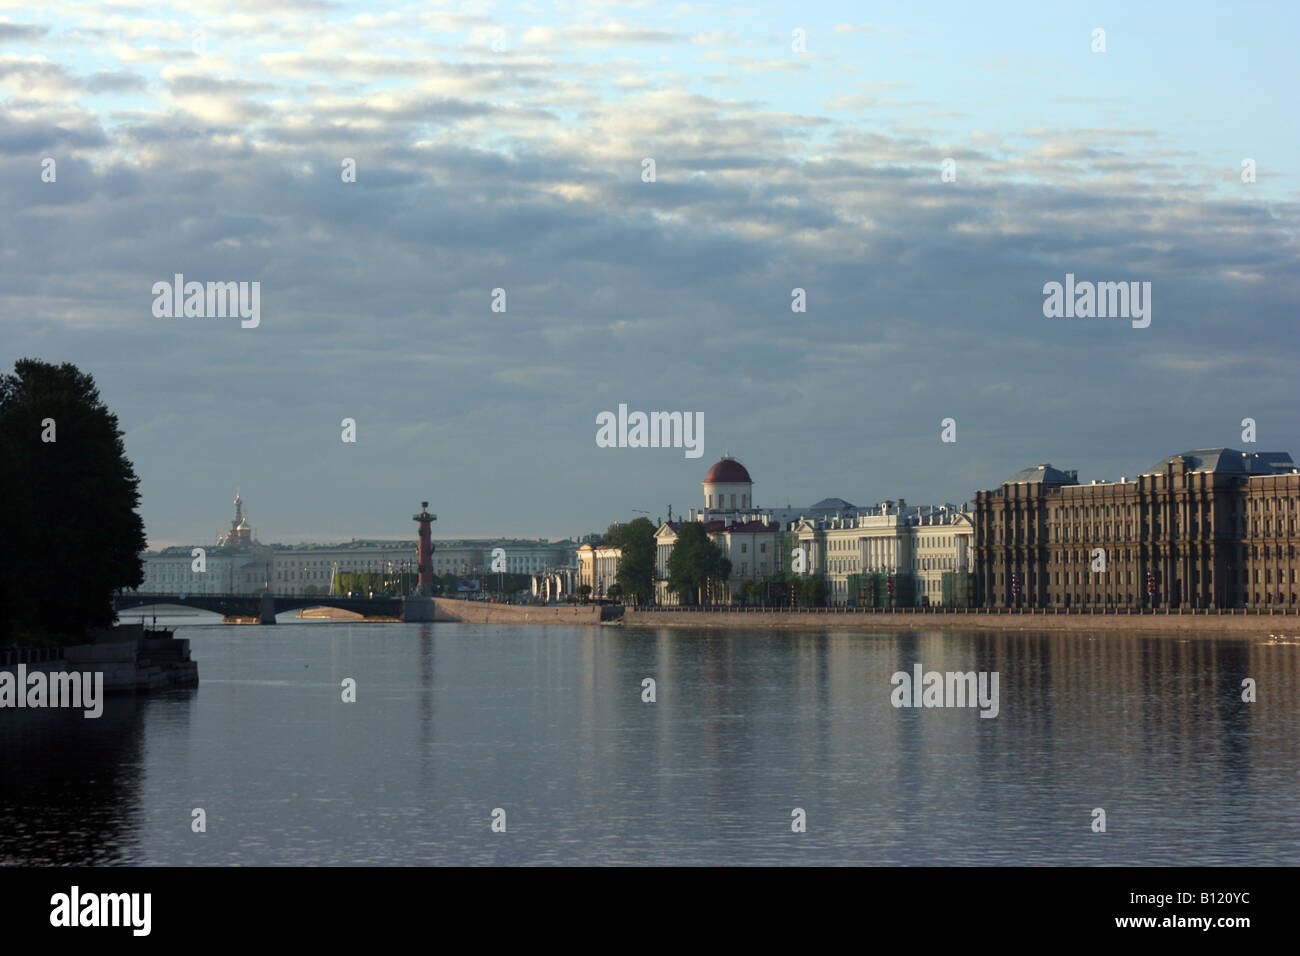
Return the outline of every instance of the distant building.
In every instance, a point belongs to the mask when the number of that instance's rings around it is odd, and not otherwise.
[[[740,597],[748,580],[763,600],[773,582],[784,582],[790,577],[813,576],[825,579],[830,604],[924,604],[971,603],[973,590],[970,542],[973,535],[972,516],[950,504],[926,510],[890,500],[866,508],[832,496],[805,508],[756,508],[752,493],[753,481],[747,469],[729,454],[711,467],[702,482],[705,508],[689,511],[689,521],[698,522],[731,561],[732,573],[712,597],[713,603],[726,603]],[[683,522],[666,522],[656,531],[656,600],[663,604],[679,603],[668,587],[668,562]],[[801,571],[794,562],[795,548],[803,549],[804,566]]]
[[[178,546],[143,553],[144,579],[139,592],[177,594],[256,594],[266,590],[288,596],[337,594],[337,574],[376,574],[392,582],[406,581],[418,573],[418,544],[416,538],[391,540],[355,540],[343,544],[261,545],[245,514],[241,494],[237,491],[230,528],[218,535],[216,545]],[[494,549],[504,552],[505,573],[532,574],[550,568],[576,565],[576,545],[569,540],[504,539],[434,540],[433,575],[490,576]],[[206,571],[194,571],[194,547],[203,547]]]
[[[888,500],[875,509],[858,509],[850,516],[802,518],[791,526],[798,546],[803,548],[811,572],[827,579],[829,603],[859,606],[934,606],[972,603],[973,583],[968,580],[973,571],[973,520],[970,514],[951,505],[909,508],[902,498],[896,503]]]
[[[1164,459],[1132,480],[1078,482],[1077,473],[1042,464],[1013,475],[997,489],[977,492],[975,505],[977,586],[981,601],[997,607],[1261,608],[1297,606],[1296,510],[1300,495],[1300,473],[1287,453],[1247,453],[1225,448],[1192,450]]]
[[[218,535],[216,545],[175,546],[156,551],[147,551],[142,556],[144,580],[137,591],[145,593],[190,594],[245,594],[261,592],[265,583],[271,551],[258,542],[243,510],[242,498],[238,491],[234,500],[234,516],[226,533]],[[202,548],[202,556],[194,554],[196,548]],[[196,564],[204,570],[196,570]]]
[[[578,588],[589,587],[591,599],[602,599],[607,597],[616,581],[618,562],[621,555],[620,549],[614,547],[587,543],[577,548]]]
[[[254,544],[255,535],[244,514],[241,495],[238,490],[234,501],[235,513],[228,532],[218,538],[217,547],[232,549],[248,548]]]
[[[550,568],[532,575],[531,590],[534,597],[546,601],[563,601],[577,597],[580,580],[580,569],[576,566]]]

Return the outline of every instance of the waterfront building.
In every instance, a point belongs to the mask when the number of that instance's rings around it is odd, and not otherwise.
[[[952,505],[909,507],[904,499],[882,502],[878,507],[856,509],[854,514],[801,518],[791,526],[798,546],[804,549],[810,573],[826,579],[829,603],[856,606],[932,606],[970,603],[973,590],[969,577],[973,570],[973,518],[968,512]]]
[[[709,537],[731,561],[732,569],[729,579],[719,584],[719,592],[712,595],[713,603],[728,603],[746,579],[766,578],[776,573],[782,564],[777,545],[782,528],[769,513],[754,507],[752,495],[753,480],[744,465],[727,454],[708,470],[702,482],[704,505],[703,510],[690,509],[688,521],[701,523]],[[656,556],[655,598],[658,604],[677,604],[680,598],[668,589],[668,562],[683,521],[666,521],[655,532]]]
[[[1300,495],[1300,471],[1286,452],[1248,453],[1225,448],[1192,450],[1166,458],[1131,480],[1078,482],[1077,473],[1042,464],[1015,474],[996,489],[976,493],[975,511],[978,588],[981,602],[998,607],[1055,607],[1256,608],[1297,606],[1296,510]]]
[[[137,591],[145,593],[196,594],[221,594],[252,593],[261,591],[266,578],[269,550],[260,544],[244,513],[242,498],[238,491],[234,500],[234,516],[227,531],[219,534],[215,545],[174,546],[142,554],[143,580]],[[202,548],[202,557],[195,553],[196,548]],[[196,570],[196,563],[204,570]]]
[[[607,596],[616,582],[618,563],[622,551],[616,547],[586,543],[577,549],[578,588],[585,586],[590,589],[589,596],[593,599],[601,599]]]
[[[531,580],[531,590],[534,597],[546,602],[555,601],[563,601],[578,597],[578,589],[580,582],[580,569],[576,566],[552,567],[533,574]]]
[[[970,603],[974,591],[971,583],[973,522],[970,514],[951,505],[927,509],[889,500],[862,508],[840,498],[826,498],[807,508],[756,508],[752,492],[753,481],[747,469],[728,454],[710,468],[702,483],[705,508],[690,510],[688,521],[698,521],[731,561],[732,573],[711,598],[716,603],[727,603],[743,594],[745,581],[752,581],[761,596],[770,583],[803,574],[825,579],[829,602],[840,604],[915,604]],[[678,597],[668,590],[668,562],[683,522],[664,522],[656,532],[656,600],[662,604],[678,603]],[[795,548],[803,548],[804,570],[796,570],[793,554]]]
[[[178,546],[143,553],[144,579],[139,592],[179,594],[255,594],[267,590],[287,597],[335,594],[338,573],[379,575],[395,585],[418,574],[418,539],[362,539],[340,544],[262,545],[248,521],[241,496],[237,491],[234,516],[227,530],[218,534],[216,545]],[[502,550],[505,573],[532,574],[550,568],[576,565],[576,544],[569,540],[486,538],[433,540],[433,576],[452,574],[468,577],[490,576],[495,549]],[[193,571],[193,547],[204,548],[206,572]]]

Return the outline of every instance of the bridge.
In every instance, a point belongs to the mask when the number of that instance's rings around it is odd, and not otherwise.
[[[121,612],[136,608],[162,605],[187,607],[220,614],[227,620],[255,618],[262,624],[274,624],[276,614],[303,608],[325,607],[336,608],[360,614],[367,619],[396,620],[432,620],[432,601],[428,598],[379,595],[372,597],[318,596],[259,594],[180,594],[124,592],[114,596],[114,610]]]

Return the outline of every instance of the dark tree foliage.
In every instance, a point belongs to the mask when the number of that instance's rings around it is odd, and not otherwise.
[[[604,539],[607,545],[621,549],[616,578],[620,591],[618,597],[627,596],[635,603],[643,603],[653,596],[656,571],[656,546],[654,536],[656,528],[647,518],[639,517],[628,523],[611,525]],[[611,598],[615,597],[611,589]]]
[[[701,599],[702,592],[708,581],[720,582],[725,580],[731,575],[732,565],[720,547],[709,538],[702,525],[696,522],[685,522],[679,528],[676,541],[668,561],[668,585],[684,603],[695,603]]]
[[[15,363],[14,374],[0,376],[0,587],[0,641],[31,641],[52,638],[68,644],[85,641],[87,627],[114,624],[113,591],[140,586],[144,577],[141,554],[147,546],[143,523],[138,513],[139,482],[127,457],[117,419],[101,401],[92,377],[68,363],[58,366],[25,358]]]

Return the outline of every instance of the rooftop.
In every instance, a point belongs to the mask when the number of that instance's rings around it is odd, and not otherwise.
[[[1031,484],[1059,485],[1078,484],[1077,471],[1067,471],[1055,468],[1049,462],[1032,467],[1023,469],[1004,481],[1003,484]]]
[[[1164,459],[1141,474],[1158,474],[1164,472],[1168,464],[1185,460],[1191,472],[1221,472],[1248,475],[1270,475],[1292,470],[1294,466],[1291,456],[1284,452],[1263,452],[1249,453],[1227,448],[1213,448],[1187,451]]]

